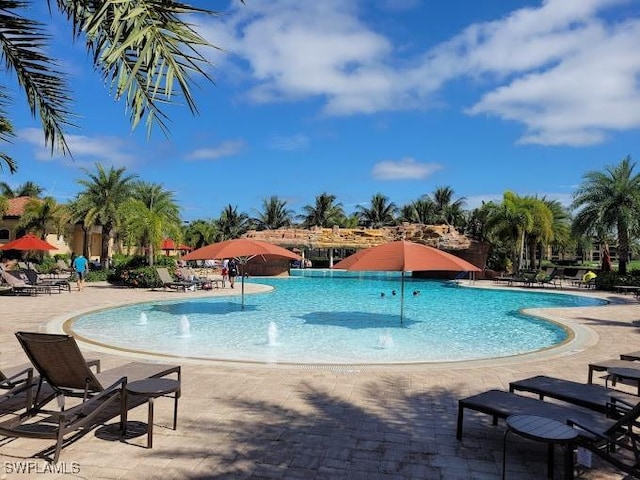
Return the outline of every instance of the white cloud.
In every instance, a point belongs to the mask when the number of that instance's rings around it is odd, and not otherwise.
[[[489,115],[524,125],[525,131],[519,142],[549,145],[586,145],[602,142],[610,131],[640,128],[640,89],[636,80],[640,72],[640,56],[635,53],[640,42],[640,17],[615,22],[605,19],[618,4],[628,4],[632,0],[545,0],[537,7],[521,8],[495,21],[472,24],[447,41],[435,46],[423,45],[423,54],[412,59],[401,56],[403,40],[394,41],[365,23],[360,10],[362,2],[335,0],[302,3],[296,0],[274,0],[269,2],[250,2],[234,9],[223,24],[217,19],[203,31],[217,44],[230,50],[230,57],[215,57],[221,61],[238,58],[243,62],[224,64],[224,72],[246,67],[244,80],[249,85],[248,98],[256,102],[269,102],[314,99],[322,101],[322,112],[327,115],[349,115],[408,109],[425,109],[444,99],[435,98],[449,82],[464,79],[475,82],[484,92],[466,112],[471,115]],[[416,6],[413,0],[405,0],[402,5],[409,8]]]
[[[244,141],[239,139],[231,140],[225,141],[214,147],[197,149],[186,155],[186,160],[214,160],[225,157],[233,156],[239,154],[246,146]]]
[[[381,180],[406,180],[423,179],[428,177],[443,167],[433,163],[420,163],[412,158],[405,158],[398,161],[383,161],[376,164],[371,172],[374,179]]]
[[[298,134],[289,136],[273,135],[269,141],[269,148],[276,150],[289,151],[293,151],[305,149],[309,146],[309,139],[306,135],[302,134]]]
[[[131,167],[136,163],[137,157],[131,153],[133,144],[119,137],[92,137],[76,135],[64,135],[72,156],[64,155],[59,151],[52,152],[45,144],[43,133],[41,129],[33,128],[27,128],[17,132],[18,139],[26,142],[35,147],[34,157],[41,161],[60,161],[64,164],[76,167],[92,166],[97,162],[106,166],[123,167]]]

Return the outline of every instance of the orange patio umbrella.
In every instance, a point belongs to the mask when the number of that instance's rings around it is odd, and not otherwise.
[[[32,250],[45,251],[58,249],[54,246],[34,235],[29,233],[8,243],[0,246],[0,250],[16,250],[27,251]]]
[[[334,269],[344,269],[352,271],[401,271],[401,303],[400,320],[403,321],[404,287],[404,273],[411,271],[438,271],[471,272],[481,271],[481,269],[461,258],[438,249],[417,243],[402,240],[388,243],[362,250],[342,260],[334,265]]]
[[[246,264],[252,259],[256,257],[262,257],[264,261],[267,257],[286,258],[293,260],[301,260],[302,257],[284,248],[269,243],[251,239],[240,238],[220,242],[202,247],[187,254],[182,257],[183,260],[207,260],[216,259],[235,258],[241,267],[242,285],[242,307],[244,310],[244,272]]]

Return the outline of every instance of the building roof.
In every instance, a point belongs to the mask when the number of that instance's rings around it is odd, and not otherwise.
[[[7,199],[7,210],[4,216],[7,217],[21,217],[24,213],[25,207],[27,203],[33,199],[33,197],[23,196],[24,197],[19,197]]]

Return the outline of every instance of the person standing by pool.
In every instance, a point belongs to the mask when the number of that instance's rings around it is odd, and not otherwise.
[[[88,270],[88,260],[81,254],[73,260],[72,266],[77,276],[77,285],[78,291],[83,290],[85,278]]]
[[[235,278],[238,274],[238,265],[235,259],[233,258],[229,260],[228,265],[228,273],[230,286],[233,290],[234,286]]]

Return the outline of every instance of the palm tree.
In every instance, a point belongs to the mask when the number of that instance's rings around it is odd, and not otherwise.
[[[215,242],[218,238],[219,234],[216,222],[199,219],[190,222],[184,229],[183,235],[187,244],[195,248],[200,248]]]
[[[86,188],[79,195],[82,199],[82,204],[86,209],[86,213],[82,223],[87,227],[98,224],[102,225],[101,248],[100,262],[103,269],[108,269],[109,248],[110,238],[120,223],[122,215],[120,204],[129,197],[131,182],[137,177],[133,175],[125,175],[125,167],[115,169],[111,167],[107,172],[102,165],[97,162],[96,167],[97,173],[90,173],[87,169],[84,170],[88,178],[79,179],[77,183]]]
[[[463,209],[466,199],[462,197],[452,202],[454,192],[451,187],[437,187],[433,194],[433,201],[435,204],[435,208],[437,215],[437,223],[444,223],[453,226],[460,226],[462,221],[464,220],[464,214]]]
[[[41,200],[33,198],[26,203],[23,214],[19,223],[19,227],[27,231],[31,231],[40,236],[41,239],[45,240],[48,233],[55,233],[60,235],[68,219],[64,206],[58,204],[53,197],[47,197]]]
[[[15,135],[13,126],[6,116],[6,112],[0,107],[0,142],[8,143]],[[0,152],[0,159],[9,168],[9,173],[14,174],[17,170],[17,162],[5,152]],[[5,103],[7,96],[0,90],[0,102]],[[0,170],[2,170],[2,164],[0,164]]]
[[[521,203],[524,208],[528,210],[531,218],[531,226],[526,232],[526,236],[529,250],[530,268],[537,269],[536,258],[536,252],[539,245],[544,246],[548,245],[553,239],[553,214],[551,210],[545,202],[535,197],[528,196],[521,198]]]
[[[191,75],[196,74],[211,80],[203,68],[208,62],[202,52],[202,47],[213,47],[192,28],[194,15],[215,16],[217,12],[193,6],[177,1],[138,0],[134,2],[115,0],[92,2],[81,0],[49,0],[49,6],[57,6],[61,13],[71,22],[73,38],[83,38],[94,62],[94,68],[110,86],[114,98],[127,100],[126,110],[130,112],[130,121],[134,129],[143,118],[150,133],[153,126],[157,125],[167,134],[168,129],[164,121],[166,115],[160,107],[178,98],[185,102],[193,114],[198,112],[190,89]],[[31,11],[31,2],[23,1],[0,0],[3,29],[0,39],[6,70],[13,71],[28,101],[32,115],[39,115],[47,145],[68,152],[63,130],[73,125],[71,107],[72,101],[66,75],[60,70],[61,63],[50,57],[52,38],[44,24],[26,17]],[[6,128],[8,121],[0,111],[0,124]]]
[[[395,216],[397,211],[397,208],[394,203],[389,201],[389,198],[380,193],[376,193],[372,198],[370,202],[370,206],[366,207],[362,205],[356,206],[359,218],[373,228],[381,228],[379,227],[394,225],[396,222]]]
[[[221,240],[225,240],[238,238],[247,230],[249,218],[245,213],[239,213],[236,205],[235,207],[230,204],[228,204],[221,213],[220,217],[216,222],[221,235]]]
[[[25,196],[34,197],[38,197],[44,192],[44,188],[31,181],[27,181],[14,189],[9,186],[6,182],[0,182],[0,190],[2,195],[8,198],[16,198]]]
[[[428,197],[423,197],[402,207],[400,213],[399,220],[401,221],[426,225],[433,224],[437,222],[436,204]]]
[[[550,200],[543,197],[543,200],[552,213],[553,221],[552,227],[553,233],[553,237],[551,242],[551,246],[562,255],[570,249],[575,247],[575,240],[571,233],[571,219],[570,214],[566,208],[557,200]]]
[[[575,232],[583,234],[593,234],[597,232],[613,231],[617,232],[619,267],[619,273],[624,276],[627,272],[627,266],[631,245],[630,233],[638,222],[640,209],[640,174],[634,173],[635,164],[628,155],[620,164],[607,166],[604,172],[590,171],[583,176],[583,182],[574,193],[573,208],[579,209],[574,218],[573,227]]]
[[[274,229],[290,226],[292,221],[293,212],[287,208],[287,202],[276,196],[272,196],[267,199],[264,199],[262,203],[262,211],[257,212],[257,216],[251,219],[257,225],[257,230]]]
[[[123,206],[123,217],[130,236],[136,239],[137,243],[147,249],[148,264],[152,266],[154,263],[155,253],[166,235],[179,242],[181,235],[181,221],[179,208],[175,200],[173,192],[165,190],[162,185],[158,184],[142,182],[134,182],[131,187],[131,197]]]
[[[336,196],[324,192],[315,198],[315,205],[307,205],[303,207],[304,214],[299,216],[302,221],[305,228],[309,228],[314,226],[321,227],[331,227],[338,224],[341,218],[344,217],[344,211],[341,203],[336,203]]]
[[[512,192],[508,191],[503,194],[503,202],[499,205],[493,205],[487,219],[487,229],[508,245],[511,256],[512,266],[517,270],[522,269],[522,256],[526,233],[531,230],[533,222],[530,211],[524,206],[520,197]]]

